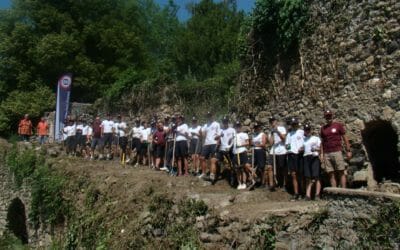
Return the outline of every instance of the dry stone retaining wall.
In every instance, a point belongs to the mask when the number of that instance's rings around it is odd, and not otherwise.
[[[395,0],[354,0],[344,1],[312,0],[311,5],[311,17],[308,25],[312,26],[312,34],[305,37],[301,42],[297,62],[289,67],[281,60],[274,68],[271,75],[262,75],[259,70],[256,76],[253,70],[249,71],[241,76],[241,82],[239,86],[239,93],[246,93],[255,88],[247,98],[248,102],[241,102],[238,113],[247,115],[262,123],[268,123],[268,116],[276,116],[283,120],[291,116],[299,117],[302,122],[309,121],[317,128],[324,122],[323,117],[324,109],[329,108],[335,111],[337,119],[345,123],[355,156],[350,164],[354,170],[362,169],[365,165],[365,153],[361,144],[361,132],[366,122],[376,119],[381,119],[390,121],[399,134],[400,126],[400,2]],[[254,93],[260,95],[256,104]],[[262,101],[261,106],[259,102],[260,97]]]

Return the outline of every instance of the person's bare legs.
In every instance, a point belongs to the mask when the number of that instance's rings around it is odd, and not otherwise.
[[[189,169],[187,156],[186,158],[185,156],[183,160],[184,164],[184,169],[185,173],[183,174],[188,175],[189,173]]]
[[[293,187],[295,195],[298,195],[299,193],[299,188],[298,184],[297,175],[295,171],[293,171],[291,172]]]
[[[342,188],[346,188],[347,182],[347,178],[344,170],[337,171],[338,173],[338,174],[340,182]]]
[[[311,193],[312,187],[315,182],[315,180],[309,179],[307,177],[307,183],[306,192],[306,196],[309,198],[311,198]]]
[[[336,177],[335,175],[335,171],[332,171],[328,173],[330,181],[331,187],[337,187]]]

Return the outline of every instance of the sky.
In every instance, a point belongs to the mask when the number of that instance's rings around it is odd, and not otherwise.
[[[189,17],[189,13],[187,12],[185,7],[188,3],[193,2],[198,2],[201,0],[175,0],[175,4],[176,2],[180,7],[178,14],[179,19],[183,21],[187,20]],[[256,0],[237,0],[238,9],[243,10],[246,12],[250,12],[254,6]],[[9,8],[11,4],[11,0],[0,0],[0,9],[2,9]],[[169,0],[154,0],[162,6],[166,4]],[[217,1],[222,1],[220,0],[214,0]]]

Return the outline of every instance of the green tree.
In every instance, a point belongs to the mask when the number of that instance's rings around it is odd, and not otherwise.
[[[235,1],[227,1],[216,3],[211,0],[203,0],[196,4],[189,5],[188,8],[192,16],[187,22],[185,29],[182,30],[179,35],[180,38],[175,47],[175,59],[180,75],[191,75],[199,79],[205,79],[212,76],[215,72],[215,67],[219,64],[226,64],[230,63],[237,58],[237,51],[238,31],[244,17],[244,12],[237,12]]]

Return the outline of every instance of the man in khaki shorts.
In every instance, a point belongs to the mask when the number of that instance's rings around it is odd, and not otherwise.
[[[333,112],[327,109],[324,113],[324,117],[326,120],[326,124],[321,127],[320,136],[321,134],[322,145],[323,151],[322,160],[325,165],[325,169],[329,175],[330,181],[332,187],[337,187],[336,175],[339,177],[341,188],[346,188],[346,184],[347,180],[345,173],[346,168],[344,160],[342,153],[342,138],[345,144],[346,154],[347,159],[351,159],[352,155],[350,145],[347,137],[345,134],[345,130],[344,125],[338,122],[334,121],[333,116]]]

